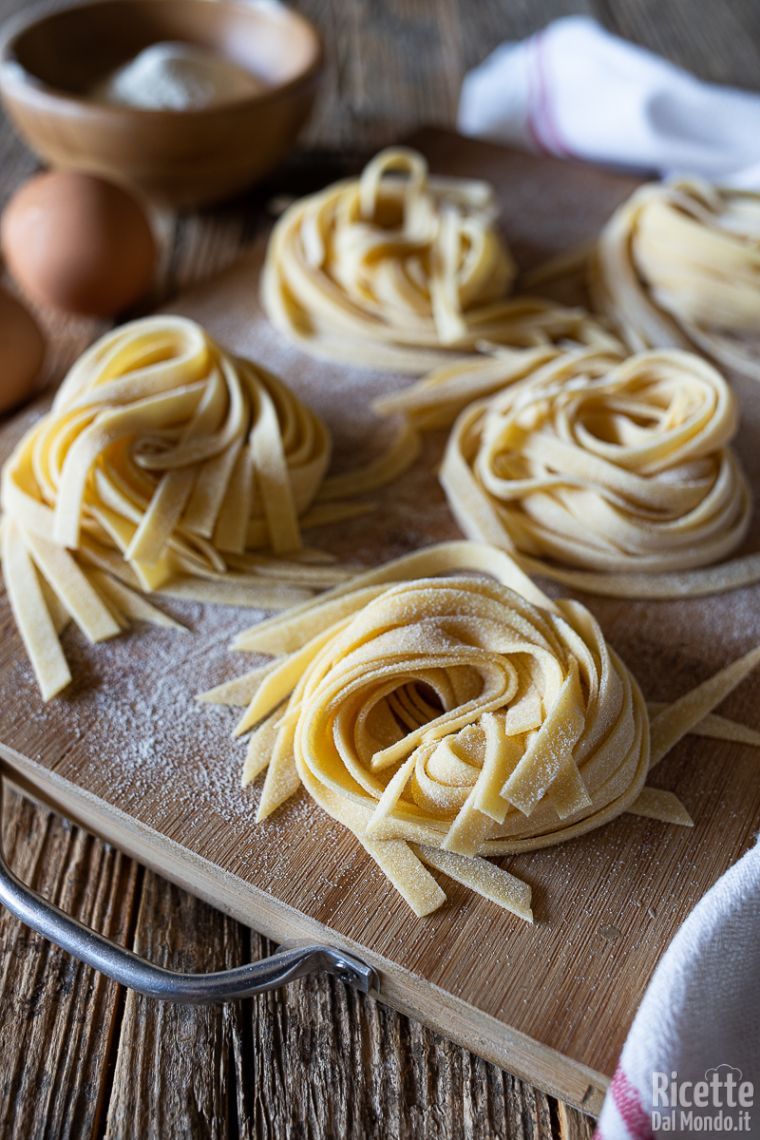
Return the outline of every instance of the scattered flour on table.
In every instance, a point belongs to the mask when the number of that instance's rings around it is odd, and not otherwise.
[[[29,667],[18,652],[3,677],[0,697],[15,713],[13,745],[190,847],[225,852],[230,868],[266,867],[275,879],[296,873],[283,853],[293,835],[320,835],[311,846],[322,857],[309,868],[314,902],[342,889],[354,873],[373,874],[356,842],[301,794],[260,827],[254,820],[259,788],[239,788],[245,744],[230,738],[239,711],[195,703],[197,693],[251,668],[258,659],[228,650],[233,636],[260,616],[255,611],[172,602],[160,603],[191,626],[191,634],[140,626],[104,645],[88,648],[76,632],[66,633],[65,642],[76,680],[70,695],[45,707],[40,701]],[[377,394],[413,381],[368,371],[351,373],[337,365],[305,356],[272,330],[258,308],[255,283],[260,251],[226,272],[226,286],[206,285],[184,298],[175,308],[202,321],[228,347],[256,358],[275,371],[328,420],[335,439],[335,470],[347,470],[380,451],[396,425],[378,423],[369,406]],[[720,597],[674,602],[626,602],[582,596],[651,699],[670,700],[760,641],[760,614],[755,587]],[[444,437],[426,439],[421,460],[397,484],[372,496],[376,510],[349,522],[307,533],[307,540],[361,569],[434,542],[459,537],[435,475]],[[534,882],[564,874],[569,886],[585,858],[595,859],[601,847],[589,836],[583,842],[513,861],[515,872]],[[760,450],[752,443],[760,429],[760,393],[746,385],[738,389],[746,412],[738,446],[754,486],[760,488]],[[725,711],[759,727],[749,683],[728,703]],[[760,517],[757,512],[746,549],[760,549]],[[538,905],[562,922],[562,907],[545,898]],[[690,747],[708,760],[715,743],[701,740]],[[638,834],[657,848],[652,826],[636,823]],[[637,882],[653,873],[643,848]],[[693,765],[687,790],[694,794],[703,776]],[[669,900],[653,900],[660,916]],[[621,843],[633,824],[619,827]],[[605,852],[618,840],[607,838]]]

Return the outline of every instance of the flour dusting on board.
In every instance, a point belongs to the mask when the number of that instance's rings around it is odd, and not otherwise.
[[[210,826],[227,829],[241,866],[274,857],[276,833],[316,826],[338,836],[342,830],[300,796],[259,828],[253,823],[259,788],[239,788],[244,746],[230,738],[238,711],[194,702],[195,695],[254,666],[261,658],[228,650],[234,635],[264,615],[258,611],[161,600],[161,604],[190,628],[188,634],[140,626],[103,646],[86,647],[76,631],[67,632],[64,643],[78,681],[64,699],[68,752],[76,745],[76,775],[87,787],[102,786],[112,804],[139,818],[151,803],[151,824],[186,843],[189,831],[204,835]],[[255,357],[280,375],[329,422],[335,442],[334,469],[345,470],[380,452],[396,425],[377,421],[369,406],[376,395],[408,381],[382,373],[358,372],[305,356],[275,333],[258,309],[255,286],[262,245],[223,275],[218,290],[205,285],[176,305],[176,309],[199,320],[228,347]],[[757,591],[751,588],[723,597],[657,604],[584,597],[651,699],[672,699],[760,639],[760,618],[753,603]],[[420,461],[399,482],[373,495],[367,515],[307,533],[306,540],[358,569],[458,535],[435,474],[446,435],[437,432],[426,439]],[[742,386],[745,417],[739,449],[755,485],[760,485],[760,460],[749,441],[760,429],[760,402],[749,384]],[[3,677],[0,698],[31,684],[31,672],[19,654]],[[29,723],[41,731],[59,711],[41,704],[35,695],[26,705]],[[747,545],[750,550],[760,544],[757,522]],[[315,868],[313,890],[318,893],[322,871]],[[738,714],[753,723],[752,713],[743,707]],[[267,833],[267,843],[253,842],[260,831]],[[561,589],[554,583],[546,588],[556,595]]]
[[[0,696],[4,741],[24,756],[74,782],[219,867],[219,878],[248,885],[371,950],[456,997],[582,1063],[609,1073],[640,995],[663,948],[698,897],[750,842],[760,809],[757,756],[747,748],[689,736],[655,772],[653,782],[681,796],[697,824],[692,831],[627,816],[576,842],[509,861],[510,868],[532,885],[537,926],[527,929],[487,902],[446,883],[451,903],[425,920],[416,920],[352,837],[301,795],[260,826],[254,820],[259,789],[239,787],[245,745],[230,738],[238,710],[196,704],[194,695],[251,668],[261,659],[228,650],[233,636],[257,619],[256,612],[167,601],[162,605],[191,628],[189,633],[138,626],[122,637],[92,648],[73,630],[63,637],[77,680],[67,695],[44,707],[7,611],[0,646]],[[395,425],[378,423],[369,406],[374,396],[412,381],[315,360],[284,343],[263,318],[256,298],[260,247],[223,275],[177,301],[174,310],[202,321],[223,344],[275,370],[328,421],[335,440],[335,470],[346,470],[380,452]],[[662,603],[583,598],[650,698],[670,700],[760,641],[758,590],[751,587],[728,596]],[[562,164],[562,179],[536,194],[539,160],[459,141],[439,145],[437,169],[453,174],[484,173],[471,163],[486,161],[501,200],[506,236],[523,266],[589,238],[631,184]],[[443,445],[441,436],[427,439],[422,459],[399,482],[374,496],[375,511],[344,524],[309,532],[306,540],[358,568],[384,561],[421,546],[458,536],[434,473]],[[760,499],[760,390],[737,384],[744,417],[737,448]],[[760,728],[750,680],[719,710]],[[745,550],[760,549],[758,511]],[[13,424],[0,438],[4,449],[19,429]],[[625,965],[625,985],[609,986]],[[251,892],[251,922],[257,917]]]

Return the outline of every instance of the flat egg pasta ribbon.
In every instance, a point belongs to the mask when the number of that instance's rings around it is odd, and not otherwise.
[[[724,368],[760,381],[760,193],[718,188],[703,181],[682,179],[662,184],[645,184],[620,206],[603,229],[588,264],[588,280],[593,308],[607,317],[634,351],[655,347],[696,348]]]
[[[608,335],[587,313],[533,298],[507,299],[516,271],[510,253],[495,228],[496,209],[491,186],[481,181],[429,176],[424,157],[411,149],[395,148],[382,151],[366,166],[360,178],[342,181],[292,204],[279,219],[270,238],[262,278],[262,300],[270,321],[307,351],[329,358],[383,370],[420,373],[451,360],[454,354],[475,353],[482,342],[498,342],[522,349],[573,336],[588,344]]]
[[[380,486],[411,461],[415,452],[414,437],[401,432],[395,445],[365,469],[327,479],[331,440],[323,422],[268,370],[225,351],[195,322],[181,317],[159,316],[125,324],[97,341],[68,372],[49,411],[33,424],[2,468],[4,575],[13,612],[45,699],[57,694],[71,679],[59,640],[62,610],[93,643],[114,636],[133,619],[173,624],[135,591],[276,609],[297,602],[346,575],[325,556],[303,547],[301,528],[345,518],[366,508],[340,498]]]
[[[437,870],[531,922],[530,888],[483,857],[545,848],[595,829],[627,810],[689,824],[688,814],[673,793],[644,787],[650,764],[650,719],[637,682],[606,640],[593,616],[577,601],[548,599],[507,554],[481,544],[454,542],[422,550],[339,586],[322,597],[243,632],[233,647],[278,658],[200,697],[207,702],[247,704],[236,734],[250,733],[243,783],[266,771],[257,819],[264,820],[302,785],[318,805],[352,832],[419,916],[437,909],[446,897],[430,870]],[[755,650],[726,677],[703,688],[692,701],[658,710],[653,722],[668,747],[702,720],[760,658]]]
[[[400,414],[413,431],[430,431],[450,427],[461,411],[473,403],[530,377],[539,369],[559,359],[570,351],[586,348],[603,353],[624,354],[623,344],[599,326],[594,326],[583,310],[541,308],[535,313],[531,312],[531,305],[544,306],[545,302],[526,300],[521,305],[524,316],[522,346],[509,348],[492,344],[483,346],[482,356],[463,357],[436,368],[414,384],[382,396],[373,402],[373,409],[380,415]]]
[[[744,541],[753,508],[748,484],[730,444],[737,427],[738,405],[732,390],[715,368],[694,354],[671,350],[642,353],[626,359],[612,353],[583,351],[557,356],[521,382],[463,410],[452,430],[439,475],[455,517],[466,536],[510,550],[525,569],[592,593],[626,597],[662,598],[723,592],[760,579],[760,553],[723,561]]]

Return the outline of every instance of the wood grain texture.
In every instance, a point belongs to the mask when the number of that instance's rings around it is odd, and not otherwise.
[[[126,1123],[130,1121],[128,1135],[146,1136],[145,1124],[150,1121],[151,1135],[172,1136],[180,1123],[188,1135],[223,1139],[234,1134],[232,1120],[238,1109],[233,1096],[241,1070],[235,1068],[240,1055],[234,1044],[243,1040],[246,1003],[197,1008],[170,1003],[156,1003],[131,991],[126,994],[105,1136],[123,1137]],[[148,873],[144,877],[133,947],[139,954],[160,965],[185,972],[218,970],[241,963],[247,945],[246,932],[205,905]]]
[[[108,1086],[108,1071],[117,1044],[122,998],[117,986],[3,916],[0,928],[0,987],[2,1006],[0,1025],[0,1133],[4,1136],[83,1135],[94,1132],[102,1115],[104,1093]],[[15,851],[15,870],[66,911],[119,941],[129,941],[136,894],[137,865],[98,841],[13,795],[6,809],[3,823],[8,847]]]
[[[123,1020],[124,998],[90,971],[76,968],[73,982],[62,954],[0,914],[2,970],[0,977],[0,1134],[11,1137],[102,1135],[107,1125],[109,1137],[157,1135],[151,1116],[157,1102],[172,1103],[161,1119],[170,1137],[190,1135],[191,1121],[212,1120],[223,1135],[282,1137],[309,1134],[369,1136],[410,1135],[409,1121],[424,1121],[427,1136],[589,1138],[589,1119],[554,1102],[396,1014],[329,981],[310,981],[239,1007],[240,1018],[227,1027],[233,1058],[224,1060],[228,1088],[215,1083],[208,1041],[226,1040],[219,1009],[209,1030],[209,1011],[190,1010],[180,1037],[159,1033],[160,1007],[143,1002],[138,1016]],[[605,23],[710,78],[756,87],[760,84],[760,14],[754,0],[718,4],[688,0],[597,0],[585,4],[552,0],[446,0],[434,7],[419,0],[302,0],[297,6],[320,24],[328,40],[329,68],[320,108],[305,137],[309,148],[368,150],[425,121],[450,122],[462,73],[503,39],[524,36],[553,17],[573,11],[594,11]],[[79,895],[67,904],[104,930],[121,930],[142,945],[150,937],[197,962],[197,923],[202,922],[214,964],[224,965],[236,931],[245,957],[249,932],[148,873],[142,880],[132,864],[34,804],[6,796],[5,827],[13,864],[38,888],[60,900],[73,843],[78,843]],[[165,220],[166,263],[154,300],[226,263],[259,225],[261,196],[216,212]],[[4,122],[0,131],[0,197],[2,202],[36,165]],[[195,1085],[184,1104],[170,1090],[171,1075],[187,1071],[187,1057],[194,1059]],[[131,1058],[144,1041],[160,1042],[160,1055],[151,1054],[143,1072]],[[5,17],[24,8],[23,0],[1,0],[0,13]],[[70,1025],[83,1026],[75,1054],[68,1050]],[[253,934],[249,953],[254,957],[271,947]],[[115,899],[113,912],[92,902],[105,894]],[[143,880],[148,904],[138,902]],[[161,897],[174,903],[169,915]]]
[[[65,811],[175,881],[278,941],[317,940],[340,944],[368,961],[382,973],[382,999],[579,1106],[596,1110],[633,1015],[660,955],[695,902],[750,844],[760,807],[755,758],[748,749],[692,740],[669,756],[654,780],[684,798],[697,824],[692,832],[626,816],[571,844],[510,859],[509,866],[533,885],[537,926],[527,928],[461,888],[450,890],[450,905],[420,922],[387,883],[352,837],[301,796],[261,827],[251,822],[258,790],[242,794],[237,784],[242,751],[228,736],[236,714],[194,705],[193,694],[250,666],[229,653],[228,643],[252,615],[226,607],[183,607],[174,601],[168,607],[191,624],[196,636],[138,629],[103,646],[89,647],[70,630],[64,639],[76,680],[61,699],[42,705],[6,608],[1,611],[0,694],[3,756],[15,771]],[[279,336],[262,314],[255,292],[266,236],[224,273],[179,296],[172,307],[199,320],[229,348],[277,372],[330,423],[338,465],[382,446],[370,401],[400,383],[397,377],[317,362]],[[449,132],[427,131],[415,139],[438,173],[488,177],[502,205],[506,232],[522,267],[586,242],[633,186],[633,179],[461,139]],[[760,620],[749,591],[729,597],[656,603],[593,599],[593,612],[652,700],[675,696],[760,640]],[[377,512],[323,531],[314,540],[348,562],[367,565],[458,533],[435,477],[443,439],[429,439],[422,461],[376,497]],[[760,480],[753,439],[760,408],[756,390],[740,386],[744,417],[737,444],[752,482]],[[726,710],[752,723],[752,686],[745,685]],[[0,432],[0,452],[24,426],[23,415]],[[760,541],[757,525],[748,539],[753,550]]]

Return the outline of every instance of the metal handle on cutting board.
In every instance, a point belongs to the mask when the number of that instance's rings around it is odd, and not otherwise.
[[[351,984],[363,992],[380,987],[376,972],[352,955],[327,946],[315,945],[282,950],[266,959],[224,971],[205,974],[190,974],[175,972],[152,964],[131,951],[118,945],[65,913],[24,884],[14,875],[5,861],[2,839],[2,795],[3,777],[0,771],[0,902],[23,923],[72,955],[121,984],[156,999],[197,1004],[223,1002],[273,990],[305,975],[325,972]]]

